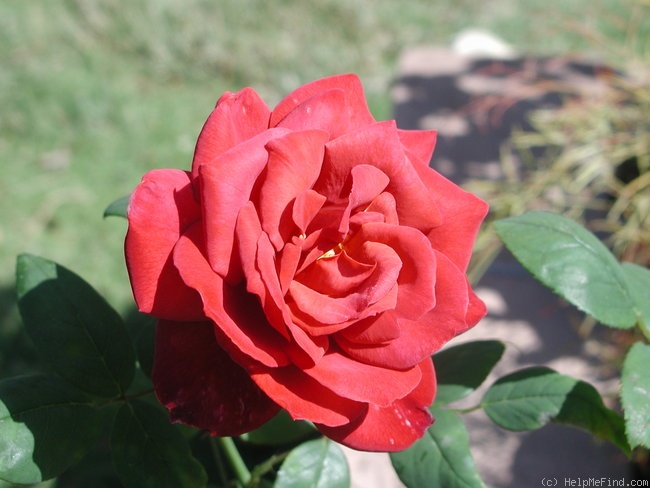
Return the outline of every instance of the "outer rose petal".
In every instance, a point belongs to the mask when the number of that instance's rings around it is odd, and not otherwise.
[[[338,426],[347,424],[366,413],[367,405],[363,403],[354,401],[338,395],[323,386],[296,367],[289,366],[284,368],[252,368],[251,376],[258,386],[286,410],[295,420],[302,419],[329,426]]]
[[[474,292],[468,282],[467,286],[468,288],[469,302],[464,324],[459,327],[456,331],[456,335],[461,334],[478,323],[487,313],[487,308],[485,304]]]
[[[344,95],[344,103],[338,107],[345,117],[341,118],[347,122],[339,127],[337,132],[340,133],[374,123],[374,118],[368,109],[361,82],[356,75],[350,74],[346,75],[339,75],[320,79],[302,86],[285,97],[274,109],[268,126],[273,127],[277,125],[294,110],[309,99],[325,92],[336,89],[341,90]]]
[[[422,379],[419,385],[410,394],[388,406],[382,407],[370,404],[367,414],[355,422],[339,427],[330,427],[316,424],[319,430],[332,439],[354,449],[369,451],[390,452],[399,451],[407,448],[414,442],[423,436],[427,428],[431,425],[433,420],[427,407],[431,404],[435,395],[436,384],[433,366],[431,359],[426,359],[419,365],[422,373]]]
[[[246,292],[244,285],[230,286],[216,273],[211,268],[199,246],[202,239],[200,226],[195,225],[180,239],[174,250],[174,262],[187,284],[198,291],[204,304],[204,315],[218,325],[216,332],[221,347],[227,349],[230,355],[244,366],[253,359],[269,366],[276,367],[288,364],[289,360],[284,350],[287,343],[270,325],[263,313],[255,296]]]
[[[279,406],[269,399],[250,378],[247,372],[234,362],[218,345],[214,336],[214,325],[210,322],[181,322],[159,321],[156,332],[156,351],[152,378],[158,398],[169,411],[171,420],[209,431],[212,435],[227,436],[239,435],[261,426],[279,411]]]
[[[196,146],[192,166],[192,177],[196,178],[200,165],[209,164],[222,153],[268,128],[270,110],[255,91],[250,88],[246,88],[235,94],[227,92],[220,97],[215,108],[206,121],[199,136]]]
[[[481,223],[488,211],[488,204],[476,196],[462,189],[431,168],[415,165],[422,180],[427,186],[442,216],[442,221],[441,225],[431,230],[428,234],[434,248],[440,251],[447,256],[463,271],[467,269],[476,236]]]
[[[421,381],[421,374],[417,366],[408,369],[398,370],[374,366],[357,361],[337,352],[328,352],[314,367],[305,369],[305,373],[329,389],[346,398],[377,405],[385,406],[391,404],[395,399],[404,397],[416,387]]]
[[[165,319],[194,321],[203,319],[202,303],[198,294],[184,283],[172,262],[171,256],[173,248],[183,232],[194,222],[200,219],[200,208],[194,198],[188,174],[182,170],[153,170],[146,174],[131,196],[128,209],[129,226],[125,242],[125,254],[130,278],[136,302],[140,311]]]
[[[437,132],[432,130],[398,130],[398,135],[403,146],[412,163],[420,165],[424,167],[428,167],[434,150],[437,139]]]
[[[317,129],[325,131],[330,139],[339,135],[348,122],[345,111],[345,93],[339,89],[334,89],[317,94],[300,104],[278,123],[276,127],[283,127],[298,131],[309,129]]]

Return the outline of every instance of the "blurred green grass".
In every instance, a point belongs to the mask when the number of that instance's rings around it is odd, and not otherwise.
[[[272,107],[285,93],[314,78],[341,72],[355,72],[363,78],[372,110],[377,118],[390,118],[389,87],[400,50],[416,44],[447,44],[459,30],[468,27],[488,28],[524,52],[551,54],[575,52],[605,55],[615,47],[635,51],[646,49],[648,36],[618,28],[613,21],[633,1],[597,0],[496,0],[479,4],[472,0],[409,1],[377,0],[262,1],[258,0],[3,0],[0,4],[0,290],[0,339],[17,320],[12,296],[15,255],[24,251],[50,258],[74,270],[99,289],[120,311],[132,302],[121,251],[126,224],[117,218],[102,219],[103,209],[115,199],[129,193],[147,170],[158,167],[189,168],[195,141],[204,120],[221,92],[253,85]],[[614,45],[598,45],[583,32],[601,32],[614,31]]]

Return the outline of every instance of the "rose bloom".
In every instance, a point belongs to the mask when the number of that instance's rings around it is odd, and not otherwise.
[[[292,92],[271,111],[254,90],[248,88],[221,96],[198,137],[191,170],[161,169],[147,173],[130,198],[125,253],[137,308],[158,318],[152,378],[158,399],[169,411],[171,419],[223,436],[239,435],[261,426],[283,408],[295,419],[309,420],[326,436],[352,448],[373,451],[401,451],[422,436],[433,420],[428,409],[434,399],[436,384],[431,355],[452,338],[474,325],[485,313],[485,307],[470,288],[465,273],[477,230],[488,209],[483,201],[456,186],[428,166],[437,136],[433,131],[399,131],[393,121],[377,122],[368,110],[361,83],[353,74],[316,80]]]

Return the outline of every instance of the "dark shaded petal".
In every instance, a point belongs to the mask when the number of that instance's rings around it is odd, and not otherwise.
[[[172,422],[181,422],[220,436],[231,436],[243,434],[261,426],[279,411],[279,406],[269,399],[251,379],[246,371],[232,360],[226,352],[218,345],[214,335],[214,325],[210,322],[183,322],[159,321],[156,332],[155,356],[152,377],[158,399],[169,411]]]

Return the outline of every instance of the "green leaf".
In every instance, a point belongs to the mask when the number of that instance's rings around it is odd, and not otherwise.
[[[111,435],[111,452],[115,469],[122,482],[126,488],[186,488],[205,487],[207,480],[207,476],[202,466],[192,455],[188,444],[181,434],[169,421],[164,411],[160,408],[138,400],[123,405],[117,414]]]
[[[443,405],[463,398],[480,386],[501,357],[505,349],[504,345],[501,341],[486,340],[484,341],[476,341],[457,345],[439,352],[433,356],[438,386],[435,402],[436,405]]]
[[[622,451],[629,455],[631,450],[625,434],[625,424],[621,415],[605,406],[599,393],[593,386],[585,382],[576,380],[576,384],[567,397],[560,411],[553,420],[555,422],[574,427],[580,428],[589,432],[597,438],[610,441]]]
[[[621,266],[628,284],[629,289],[634,302],[634,310],[637,316],[637,320],[642,331],[648,340],[650,340],[650,270],[641,266],[628,262],[624,262]]]
[[[465,426],[457,413],[449,410],[433,407],[432,412],[436,420],[421,439],[417,441],[407,450],[390,454],[392,463],[399,478],[408,488],[434,487],[457,488],[481,488],[485,486],[476,469],[470,450],[469,437]]]
[[[486,391],[482,403],[485,413],[498,425],[506,429],[517,431],[537,429],[552,421],[575,427],[583,428],[599,438],[609,440],[623,451],[629,453],[629,447],[625,439],[623,422],[621,416],[606,407],[597,391],[589,384],[543,367],[534,367],[521,370],[501,378]]]
[[[99,410],[91,401],[90,397],[75,389],[57,376],[35,375],[7,379],[0,382],[0,479],[16,483],[35,483],[57,476],[80,460],[96,442],[103,430],[110,410]]]
[[[276,416],[259,428],[240,436],[242,440],[255,444],[264,445],[278,445],[292,443],[304,438],[316,432],[314,427],[310,422],[293,420],[285,410],[281,410]]]
[[[104,212],[103,217],[113,216],[127,218],[127,211],[130,195],[126,195],[114,201],[108,205]]]
[[[135,356],[132,344],[120,317],[92,287],[71,271],[47,259],[22,253],[18,258],[16,271],[17,281],[18,305],[28,333],[42,358],[60,375],[85,392],[102,397],[111,397],[119,395],[129,386],[134,374]]]
[[[634,301],[628,288],[626,279],[621,267],[609,250],[595,236],[580,225],[562,216],[545,212],[531,212],[495,222],[496,231],[513,255],[539,280],[581,310],[591,315],[604,324],[619,328],[628,328],[633,326],[637,319],[634,310]]]
[[[650,449],[650,374],[650,345],[637,343],[631,347],[624,361],[621,383],[621,398],[625,420],[627,437],[632,447],[643,446]]]
[[[135,311],[126,318],[126,326],[135,348],[136,355],[142,371],[150,378],[153,365],[154,352],[155,334],[157,319],[139,312]]]
[[[283,463],[278,473],[274,488],[347,488],[350,484],[349,468],[343,452],[337,444],[325,438],[322,438],[306,442],[293,449]]]

